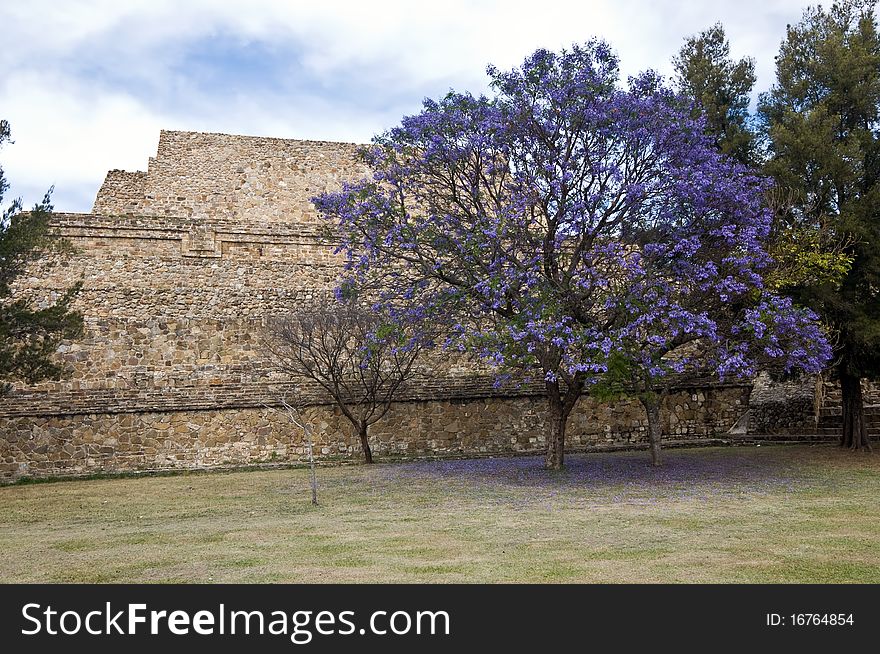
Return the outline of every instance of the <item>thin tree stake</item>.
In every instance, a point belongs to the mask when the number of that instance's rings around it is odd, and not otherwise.
[[[313,451],[313,426],[304,418],[299,410],[287,403],[286,399],[282,398],[280,402],[285,409],[291,422],[302,430],[306,438],[310,475],[311,501],[314,506],[318,506],[317,493],[317,482],[316,469]],[[275,408],[263,403],[263,407],[276,412]]]

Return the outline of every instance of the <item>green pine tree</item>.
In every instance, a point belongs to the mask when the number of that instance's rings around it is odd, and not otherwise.
[[[69,307],[80,287],[69,288],[53,305],[35,306],[32,301],[16,292],[14,283],[30,264],[48,252],[59,249],[64,243],[53,237],[50,222],[52,208],[48,192],[43,201],[28,212],[23,212],[20,199],[13,201],[0,217],[0,395],[11,390],[11,382],[20,381],[33,383],[46,379],[58,379],[62,373],[62,368],[54,355],[62,340],[78,337],[82,330],[82,316]],[[0,146],[10,139],[9,123],[3,119],[0,123]],[[8,187],[2,168],[0,168],[0,204]]]
[[[755,136],[748,126],[750,95],[756,79],[754,60],[748,57],[735,62],[730,55],[730,47],[722,25],[718,23],[698,35],[687,38],[673,62],[676,73],[676,82],[679,92],[695,101],[697,109],[705,114],[708,133],[714,136],[721,151],[746,165],[753,165],[756,159]]]
[[[789,27],[776,60],[777,80],[769,93],[762,95],[759,107],[768,147],[766,170],[796,201],[791,205],[790,217],[806,227],[823,225],[835,235],[850,263],[839,284],[824,280],[801,280],[787,289],[796,299],[816,309],[834,332],[837,341],[834,369],[840,381],[843,398],[843,431],[840,444],[857,449],[869,449],[860,382],[861,377],[876,378],[880,373],[880,140],[880,38],[872,0],[844,0],[825,10],[820,6],[808,8],[799,24]]]

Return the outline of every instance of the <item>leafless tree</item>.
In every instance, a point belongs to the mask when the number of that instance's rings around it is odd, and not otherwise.
[[[270,322],[266,346],[280,368],[293,376],[311,380],[327,392],[358,433],[366,463],[372,463],[373,459],[368,436],[369,427],[384,417],[400,388],[417,375],[416,363],[426,344],[413,330],[395,325],[386,317],[355,301],[339,302],[331,300],[324,303],[309,304],[292,313]]]

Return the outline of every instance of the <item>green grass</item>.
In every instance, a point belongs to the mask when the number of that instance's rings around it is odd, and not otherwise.
[[[652,470],[643,452],[603,453],[568,456],[566,471],[546,473],[537,457],[382,464],[319,468],[319,508],[310,506],[307,471],[302,469],[73,481],[0,487],[0,579],[4,582],[838,582],[880,582],[880,456],[855,454],[830,446],[800,446],[669,450],[664,468]]]

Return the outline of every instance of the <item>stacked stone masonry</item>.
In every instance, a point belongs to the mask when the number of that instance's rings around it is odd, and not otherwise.
[[[305,455],[301,436],[273,406],[295,393],[308,400],[318,428],[317,447],[321,457],[359,457],[357,442],[346,423],[317,390],[281,375],[261,347],[266,321],[307,301],[328,299],[342,263],[327,232],[309,198],[367,173],[351,144],[164,131],[146,172],[109,171],[90,214],[56,214],[55,225],[75,250],[68,257],[42,263],[20,282],[22,291],[49,302],[77,281],[83,284],[76,303],[85,316],[86,336],[59,351],[70,372],[65,379],[17,389],[0,403],[0,479],[136,470],[295,462]],[[535,388],[496,390],[489,375],[464,361],[453,361],[443,377],[412,386],[386,419],[374,427],[377,455],[423,456],[537,452],[543,448],[544,402]],[[748,411],[750,384],[702,385],[673,392],[664,409],[665,432],[676,439],[710,437],[728,431]],[[643,442],[647,431],[642,410],[630,400],[604,404],[584,397],[572,418],[570,442],[573,447]]]
[[[99,472],[217,467],[306,461],[307,450],[301,431],[290,423],[283,412],[263,407],[240,408],[228,409],[189,410],[12,417],[4,419],[4,438],[0,443],[1,469],[5,477],[68,475]],[[525,396],[399,402],[372,432],[373,451],[380,456],[418,457],[487,454],[534,453],[544,450],[544,399]],[[710,437],[729,428],[747,405],[748,387],[733,387],[709,390],[699,389],[673,394],[662,417],[669,433],[682,440]],[[605,404],[584,397],[571,419],[568,441],[572,449],[601,444],[632,444],[644,441],[646,425],[640,403],[628,401]],[[359,458],[361,448],[346,419],[334,408],[320,405],[307,408],[306,416],[316,427],[316,453],[323,458]]]

